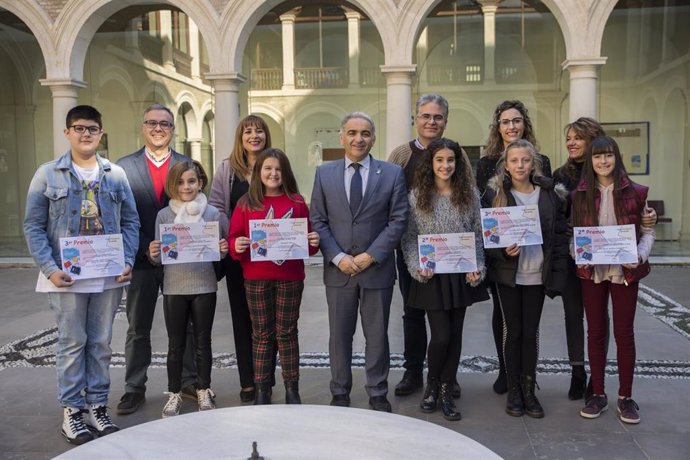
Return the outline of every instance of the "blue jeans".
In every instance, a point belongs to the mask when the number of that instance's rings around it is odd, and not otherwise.
[[[88,404],[107,404],[110,387],[109,369],[112,351],[110,347],[114,317],[123,293],[123,288],[116,288],[97,293],[48,293],[51,310],[55,311],[58,329],[58,342],[56,348],[56,363],[58,386],[58,399],[61,406],[82,409]]]

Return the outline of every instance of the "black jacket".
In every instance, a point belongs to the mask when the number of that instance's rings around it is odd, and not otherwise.
[[[567,281],[567,265],[569,258],[566,218],[565,214],[567,190],[559,185],[555,187],[553,179],[545,177],[535,177],[534,183],[541,187],[538,205],[543,242],[542,247],[544,259],[542,270],[542,281],[547,295],[552,298],[561,293]],[[519,257],[510,257],[506,255],[504,248],[486,250],[488,274],[487,276],[490,281],[514,287],[518,267]],[[482,198],[482,207],[486,208],[493,207],[492,202],[496,193],[496,178],[492,178],[488,183]],[[512,194],[508,193],[508,206],[516,206],[516,201]]]

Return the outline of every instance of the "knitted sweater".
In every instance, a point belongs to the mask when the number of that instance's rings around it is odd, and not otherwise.
[[[228,241],[232,258],[240,261],[245,279],[258,280],[300,281],[305,279],[304,260],[268,261],[251,261],[249,249],[240,254],[235,251],[235,240],[242,236],[249,236],[249,220],[296,218],[309,218],[309,210],[303,198],[298,195],[290,199],[285,195],[264,197],[264,209],[255,211],[246,208],[247,200],[247,195],[244,195],[237,204],[230,221],[230,231],[228,237]],[[309,254],[313,255],[318,251],[318,247],[309,246]],[[309,222],[307,231],[311,232],[311,226]]]
[[[429,213],[424,212],[417,208],[417,190],[413,189],[408,195],[410,207],[410,214],[407,229],[402,239],[402,248],[406,265],[411,276],[416,280],[423,283],[427,281],[418,274],[419,263],[417,235],[430,234],[475,232],[475,240],[477,267],[481,274],[482,280],[486,271],[484,258],[483,241],[481,230],[479,195],[476,189],[472,202],[461,210],[457,209],[452,203],[449,196],[435,196],[432,202],[433,210]],[[478,282],[472,284],[477,286]]]
[[[163,295],[191,295],[215,292],[217,291],[217,280],[213,262],[196,262],[194,263],[170,264],[164,266]],[[176,215],[169,206],[159,211],[155,224],[155,239],[160,241],[160,224],[164,224],[173,223]],[[208,204],[202,216],[201,222],[213,222],[219,220],[220,214],[216,208]],[[155,261],[160,263],[160,257]]]

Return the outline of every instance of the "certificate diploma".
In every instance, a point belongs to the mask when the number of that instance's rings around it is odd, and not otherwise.
[[[477,271],[475,234],[471,232],[464,233],[432,234],[418,235],[418,250],[420,269],[428,268],[439,274],[448,273],[465,273]]]
[[[196,223],[182,223],[160,224],[161,252],[161,261],[163,265],[198,262],[220,261],[219,234],[219,222],[198,222]]]
[[[60,250],[62,261],[62,270],[69,274],[73,279],[78,280],[119,276],[123,271],[125,267],[122,234],[107,234],[103,235],[84,236],[60,238]]]
[[[307,234],[308,230],[308,223],[306,218],[297,218],[293,219],[273,219],[249,220],[250,250],[250,261],[280,261],[296,259],[307,259],[309,255]]]
[[[488,208],[484,208],[480,210],[482,225],[483,244],[486,249],[507,247],[516,244],[520,246],[538,245],[543,243],[538,206],[534,205]]]
[[[636,232],[634,225],[619,225],[615,226],[579,227],[573,227],[573,238],[576,265],[637,264],[638,260]]]

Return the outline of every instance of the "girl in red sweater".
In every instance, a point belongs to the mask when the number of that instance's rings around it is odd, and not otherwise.
[[[247,298],[253,329],[253,353],[256,393],[255,404],[271,404],[270,376],[272,371],[273,346],[277,342],[286,394],[286,404],[301,404],[298,387],[299,369],[298,318],[305,278],[304,263],[301,259],[278,261],[251,261],[250,251],[249,220],[306,218],[309,223],[309,209],[299,191],[288,159],[283,151],[269,148],[259,155],[254,166],[249,191],[239,200],[230,220],[229,243],[232,257],[241,263],[244,275]],[[309,226],[307,235],[310,255],[316,254],[319,246],[319,235]]]

